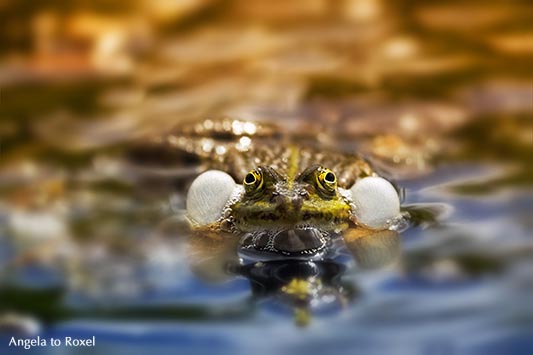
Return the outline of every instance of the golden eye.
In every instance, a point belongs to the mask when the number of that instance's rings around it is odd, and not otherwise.
[[[246,191],[253,191],[258,189],[262,187],[263,182],[263,178],[262,173],[259,169],[255,169],[251,171],[244,177],[243,184],[245,187]]]
[[[317,182],[319,187],[326,191],[331,193],[335,192],[335,190],[337,186],[337,181],[336,176],[332,170],[325,168],[320,168],[317,172]]]

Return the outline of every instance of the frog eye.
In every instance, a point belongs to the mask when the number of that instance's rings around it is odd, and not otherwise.
[[[319,188],[326,192],[330,193],[334,193],[337,186],[337,179],[335,173],[329,169],[325,168],[319,168],[316,177]]]
[[[261,170],[257,169],[254,169],[246,174],[243,181],[243,185],[244,185],[247,192],[251,192],[257,190],[261,188],[263,184],[263,176]]]

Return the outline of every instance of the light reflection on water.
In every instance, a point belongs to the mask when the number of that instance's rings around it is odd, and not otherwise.
[[[37,8],[28,15],[14,3],[5,4],[10,27],[33,29],[1,33],[3,54],[0,69],[0,329],[2,335],[33,330],[35,325],[43,335],[97,336],[98,346],[90,352],[105,354],[119,350],[142,354],[147,352],[242,353],[391,353],[524,354],[532,352],[533,246],[531,238],[532,193],[528,149],[531,145],[531,38],[531,7],[525,1],[474,3],[343,1],[330,5],[320,0],[275,6],[234,0],[194,2],[190,7],[174,5],[164,11],[142,1],[147,19],[123,16],[97,8],[83,12]],[[183,217],[185,189],[204,166],[196,157],[151,145],[174,126],[221,116],[239,117],[256,123],[233,121],[242,151],[257,141],[271,145],[287,137],[342,152],[361,152],[374,161],[377,168],[405,190],[404,209],[411,214],[411,226],[397,234],[366,239],[355,236],[346,244],[336,243],[327,260],[287,265],[278,260],[254,266],[242,266],[232,240],[203,245],[201,239],[191,240]],[[224,135],[196,141],[206,153],[226,154]],[[312,279],[313,288],[290,280]],[[37,353],[57,353],[50,347]],[[282,128],[269,128],[272,121]]]

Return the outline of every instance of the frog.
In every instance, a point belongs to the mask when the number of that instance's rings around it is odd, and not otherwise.
[[[314,257],[326,251],[333,238],[353,229],[364,228],[379,230],[393,228],[402,217],[398,192],[393,184],[379,175],[365,158],[356,153],[339,152],[319,144],[311,137],[296,137],[292,134],[279,134],[284,131],[272,125],[233,118],[209,119],[192,125],[180,125],[179,129],[163,138],[162,142],[175,149],[179,149],[197,156],[203,163],[204,171],[191,182],[187,195],[186,211],[193,230],[225,233],[240,239],[240,248],[245,251],[268,253],[285,257]]]

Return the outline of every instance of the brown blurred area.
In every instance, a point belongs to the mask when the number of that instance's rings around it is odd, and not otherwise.
[[[523,119],[513,116],[531,112],[531,67],[533,32],[530,22],[533,10],[528,1],[472,1],[468,2],[351,0],[267,1],[212,0],[98,1],[41,1],[37,3],[3,0],[0,4],[0,16],[4,29],[1,34],[0,81],[2,96],[0,123],[4,159],[20,141],[42,142],[69,151],[111,145],[143,135],[160,134],[180,121],[225,115],[254,120],[281,120],[288,115],[298,122],[285,126],[299,129],[301,121],[318,123],[319,129],[349,137],[375,137],[373,151],[380,157],[395,157],[423,168],[421,157],[410,157],[413,147],[429,156],[443,147],[436,138],[483,116],[499,122],[503,115],[513,115],[512,121],[522,126]],[[518,140],[530,140],[529,135],[516,133]]]

